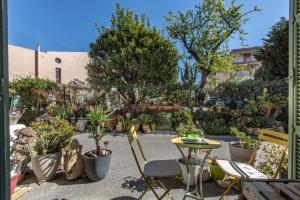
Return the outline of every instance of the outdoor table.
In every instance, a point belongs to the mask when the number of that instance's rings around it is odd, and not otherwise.
[[[203,143],[185,143],[182,141],[183,137],[176,137],[172,139],[171,138],[171,142],[176,145],[176,146],[182,155],[185,160],[187,160],[186,165],[188,178],[186,190],[183,199],[186,199],[186,197],[190,197],[196,199],[202,200],[204,198],[202,190],[202,177],[204,165],[207,158],[210,153],[211,153],[212,149],[216,149],[221,147],[220,143],[216,141],[204,138],[203,139]],[[190,182],[190,172],[189,167],[192,163],[191,162],[191,155],[192,151],[197,151],[199,150],[207,150],[200,164],[200,168],[195,178],[196,182],[196,186],[195,191],[191,192],[189,192]],[[188,155],[187,158],[183,152],[182,148],[188,148]],[[199,173],[199,189],[197,186],[197,177]]]

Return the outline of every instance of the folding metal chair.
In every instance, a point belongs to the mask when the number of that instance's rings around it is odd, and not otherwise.
[[[280,159],[279,163],[274,163],[276,167],[275,168],[275,174],[270,178],[275,180],[279,173],[286,155],[286,151],[288,147],[288,135],[284,133],[269,130],[261,129],[259,132],[258,140],[256,144],[250,159],[248,163],[241,163],[225,160],[216,160],[217,165],[224,171],[227,177],[231,180],[231,184],[229,186],[224,192],[220,198],[222,200],[235,184],[239,185],[238,186],[239,194],[241,199],[242,186],[242,182],[246,179],[270,179],[267,175],[261,172],[253,166],[256,157],[258,157],[257,152],[260,146],[262,141],[266,141],[272,143],[270,144],[274,144],[281,145],[283,148],[282,155]]]
[[[140,200],[148,191],[152,191],[156,198],[159,200],[163,199],[167,195],[173,200],[172,196],[169,193],[176,185],[182,178],[181,174],[181,170],[177,160],[173,159],[174,160],[153,160],[147,161],[147,160],[143,151],[140,143],[138,139],[136,130],[134,126],[132,126],[127,134],[130,146],[136,163],[139,171],[141,174],[147,185],[146,189],[138,199]],[[137,157],[137,155],[133,146],[133,141],[136,141],[139,150],[144,161],[144,169],[142,170],[141,166]],[[154,188],[158,183],[165,191],[160,197],[154,189]],[[164,185],[163,180],[171,180],[172,182],[170,188],[168,188]]]

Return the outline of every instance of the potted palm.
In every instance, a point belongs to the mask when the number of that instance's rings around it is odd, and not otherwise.
[[[90,126],[91,136],[94,140],[95,141],[96,149],[85,153],[84,156],[85,165],[88,178],[93,181],[98,181],[104,179],[108,171],[110,164],[112,151],[107,149],[101,149],[100,144],[101,139],[104,137],[105,133],[105,124],[108,120],[108,118],[112,113],[108,114],[105,112],[102,106],[97,106],[93,111],[88,114],[88,121],[90,122]]]
[[[31,162],[33,170],[37,178],[38,182],[43,181],[48,181],[54,178],[56,175],[57,170],[61,162],[62,152],[60,151],[69,144],[74,133],[74,126],[70,125],[68,121],[62,119],[58,116],[54,117],[48,117],[48,119],[44,121],[39,121],[31,123],[31,127],[34,131],[36,135],[36,140],[33,149],[31,158]]]
[[[229,151],[231,156],[231,160],[234,161],[239,162],[243,162],[245,163],[249,161],[254,147],[256,143],[256,140],[252,138],[245,133],[240,131],[236,128],[232,127],[231,130],[231,131],[238,139],[238,141],[236,142],[230,142],[229,145]]]

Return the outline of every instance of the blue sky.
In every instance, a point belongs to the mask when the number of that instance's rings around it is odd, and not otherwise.
[[[40,43],[43,51],[49,50],[70,51],[88,51],[90,42],[94,41],[97,35],[97,32],[94,25],[96,21],[101,25],[109,25],[111,15],[115,8],[115,0],[8,0],[8,9],[9,43],[33,49],[36,43]],[[282,16],[288,17],[288,0],[240,0],[237,2],[245,4],[244,11],[252,9],[255,4],[264,10],[250,15],[250,21],[244,26],[245,30],[249,33],[246,37],[246,44],[250,46],[256,46],[261,44],[261,40],[266,34],[272,25]],[[193,0],[119,0],[120,6],[133,10],[137,13],[146,13],[150,18],[150,23],[162,29],[165,23],[163,16],[167,15],[169,11],[184,11],[189,8],[193,8],[199,1]],[[239,48],[241,45],[237,37],[230,40],[230,48]]]

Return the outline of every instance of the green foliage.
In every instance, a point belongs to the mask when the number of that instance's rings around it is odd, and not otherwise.
[[[288,77],[288,72],[289,66],[288,68],[289,60],[288,62],[289,57],[288,55],[289,49],[288,45],[289,41],[289,23],[287,19],[281,17],[280,21],[275,24],[267,35],[267,38],[263,39],[264,42],[262,47],[259,47],[255,57],[257,60],[262,62],[262,67],[257,70],[255,74],[255,78],[258,79],[269,80],[284,79]]]
[[[184,137],[188,137],[186,136],[195,134],[203,136],[202,135],[204,134],[202,129],[200,129],[194,126],[195,125],[187,124],[183,124],[176,128],[177,133],[178,131],[179,136]]]
[[[253,149],[256,143],[256,140],[249,136],[245,133],[240,131],[236,128],[235,127],[231,127],[231,131],[234,135],[238,136],[237,137],[244,146],[241,147],[248,149]]]
[[[64,148],[70,143],[71,139],[74,134],[74,126],[70,125],[68,121],[62,119],[58,116],[56,117],[49,117],[49,121],[39,121],[31,123],[31,128],[35,131],[36,135],[36,140],[34,148],[34,151],[39,155],[45,155],[58,152],[59,151]]]
[[[91,137],[94,139],[96,146],[96,155],[99,156],[100,156],[100,145],[99,143],[101,139],[105,136],[105,124],[112,113],[108,114],[105,112],[103,107],[101,106],[97,106],[95,109],[88,114],[88,120],[90,124]]]
[[[153,115],[149,114],[142,114],[138,116],[138,122],[141,124],[152,124],[150,123],[154,122],[154,120]]]
[[[184,125],[192,126],[193,124],[193,118],[191,109],[187,108],[180,108],[179,110],[174,113],[172,119],[172,123],[175,128],[179,127],[181,124]]]
[[[221,70],[230,71],[234,68],[230,59],[227,42],[233,34],[240,34],[240,38],[243,39],[243,35],[246,35],[242,27],[248,20],[248,16],[251,12],[259,10],[257,7],[247,12],[242,12],[243,5],[236,4],[235,1],[230,1],[229,7],[221,0],[204,0],[203,2],[196,5],[194,10],[188,10],[185,12],[170,12],[169,16],[165,17],[165,19],[168,23],[167,30],[169,34],[172,38],[181,42],[186,50],[195,61],[198,68],[202,75],[200,87],[203,88],[207,82],[207,78],[212,72]]]
[[[99,35],[95,42],[91,43],[89,55],[92,61],[87,65],[88,77],[88,81],[93,88],[110,89],[114,86],[126,101],[133,103],[137,102],[139,98],[143,98],[144,94],[142,93],[144,88],[151,86],[158,88],[159,86],[171,84],[175,83],[177,79],[178,65],[178,52],[176,47],[170,40],[166,39],[153,27],[146,23],[145,15],[138,16],[129,10],[120,9],[119,3],[116,6],[116,13],[112,15],[110,26],[99,28]]]
[[[258,80],[250,80],[240,81],[230,80],[226,81],[218,86],[211,94],[211,96],[215,96],[221,99],[228,99],[247,100],[248,104],[242,109],[233,109],[226,111],[237,123],[232,124],[241,128],[250,127],[270,128],[279,121],[286,129],[288,121],[288,83],[283,79],[279,80],[268,81]],[[266,115],[267,109],[271,109],[270,115]]]
[[[57,84],[54,82],[50,80],[46,79],[35,78],[28,76],[29,77],[25,77],[17,79],[13,81],[9,84],[10,92],[11,95],[18,95],[21,97],[22,109],[25,110],[20,121],[21,122],[27,125],[29,124],[37,118],[39,114],[40,114],[39,109],[42,103],[45,103],[50,92],[56,91],[59,89]]]

